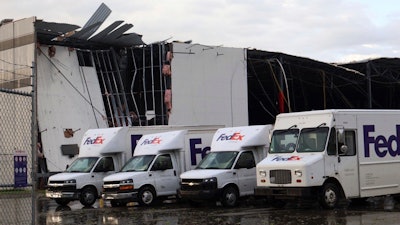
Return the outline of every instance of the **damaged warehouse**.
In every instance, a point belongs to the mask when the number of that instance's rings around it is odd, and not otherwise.
[[[278,113],[320,109],[369,108],[400,109],[400,103],[396,98],[398,90],[398,68],[400,64],[398,59],[385,59],[340,65],[331,64],[281,53],[253,49],[203,45],[191,42],[165,41],[149,44],[144,43],[140,34],[126,33],[134,26],[117,20],[104,29],[97,31],[111,12],[103,3],[82,28],[72,24],[48,22],[32,17],[15,21],[11,20],[4,21],[0,27],[0,33],[5,33],[0,40],[0,86],[2,90],[12,89],[30,91],[32,74],[36,75],[34,80],[37,90],[38,125],[44,152],[50,162],[48,166],[50,171],[60,171],[73,160],[84,131],[90,128],[129,126],[174,125],[212,125],[233,126],[271,124]],[[72,152],[62,150],[74,146]],[[28,65],[22,69],[14,65]]]

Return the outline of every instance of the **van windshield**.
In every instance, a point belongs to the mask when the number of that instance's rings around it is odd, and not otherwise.
[[[290,153],[295,151],[296,143],[297,143],[297,139],[299,135],[299,129],[287,129],[283,130],[275,130],[272,137],[270,146],[269,153]]]
[[[230,169],[235,160],[237,155],[238,155],[238,152],[234,151],[222,151],[220,152],[211,152],[200,162],[196,168],[197,169]]]
[[[81,158],[77,158],[67,169],[66,172],[72,172],[70,173],[77,172],[82,172],[86,173],[90,172],[93,167],[99,158],[100,157],[79,157]]]
[[[138,156],[135,156],[130,159],[123,167],[121,170],[121,172],[125,172],[142,171],[147,171],[150,165],[155,157],[155,155],[142,155]]]
[[[305,128],[301,130],[300,136],[298,141],[298,145],[297,152],[320,152],[324,151],[326,142],[327,140],[329,129],[328,127],[318,127],[316,128]]]
[[[291,153],[295,151],[300,152],[320,152],[324,151],[328,136],[329,131],[329,127],[314,127],[312,128],[303,128],[300,132],[299,129],[279,130],[275,130],[272,137],[270,146],[269,153]]]

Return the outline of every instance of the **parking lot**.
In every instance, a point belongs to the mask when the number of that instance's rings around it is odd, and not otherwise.
[[[162,204],[151,207],[141,207],[135,204],[130,204],[126,207],[112,207],[106,202],[102,205],[98,200],[93,207],[83,207],[78,201],[72,202],[67,206],[59,206],[52,200],[41,198],[39,202],[39,224],[111,224],[115,225],[120,224],[124,225],[139,224],[166,224],[170,225],[179,224],[265,224],[273,225],[284,224],[308,224],[306,225],[335,224],[357,225],[364,224],[376,224],[383,225],[398,224],[400,220],[400,205],[391,198],[380,197],[382,198],[374,198],[358,204],[349,204],[335,210],[323,210],[316,204],[307,204],[291,203],[281,209],[272,208],[267,204],[262,201],[254,201],[252,200],[242,201],[238,207],[232,208],[225,208],[218,204],[208,204],[196,206],[195,207],[187,203],[178,203],[174,201],[168,201]]]

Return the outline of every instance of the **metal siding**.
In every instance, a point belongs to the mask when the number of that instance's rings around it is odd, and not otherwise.
[[[172,112],[170,116],[169,124],[180,125],[188,124],[197,125],[214,125],[237,126],[248,125],[247,78],[245,51],[239,48],[230,48],[214,46],[207,46],[195,44],[174,43],[174,56],[171,67],[172,71]]]

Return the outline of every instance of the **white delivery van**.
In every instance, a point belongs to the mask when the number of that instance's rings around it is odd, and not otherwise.
[[[141,205],[152,205],[157,200],[161,200],[171,196],[175,197],[179,188],[179,175],[183,172],[194,168],[199,160],[197,156],[200,152],[203,156],[210,148],[211,140],[217,128],[206,128],[202,129],[181,130],[144,135],[139,141],[135,149],[134,155],[123,167],[120,172],[108,176],[104,178],[103,193],[103,199],[110,202],[112,206],[121,206],[133,201],[137,202]]]
[[[335,208],[340,200],[371,197],[375,196],[396,194],[400,193],[400,110],[319,110],[314,111],[279,114],[276,119],[268,156],[257,165],[257,186],[254,193],[258,196],[265,196],[274,201],[285,202],[291,199],[310,198],[318,200],[324,208]]]
[[[101,195],[103,180],[104,177],[120,170],[125,163],[132,157],[138,140],[145,134],[174,130],[202,128],[202,126],[148,126],[144,127],[125,127],[94,129],[89,129],[84,135],[81,142],[78,156],[66,170],[65,172],[60,173],[50,176],[48,180],[46,192],[46,197],[53,199],[60,205],[67,205],[70,201],[79,200],[84,206],[91,206]],[[193,148],[195,158],[209,150],[207,149],[198,149]],[[215,130],[220,127],[215,126]]]
[[[256,184],[256,164],[264,158],[266,154],[268,146],[268,139],[269,133],[272,128],[272,125],[259,125],[255,126],[245,126],[239,127],[221,128],[214,134],[211,146],[211,151],[198,165],[195,169],[185,172],[181,174],[181,187],[179,191],[180,196],[193,202],[200,201],[220,201],[225,206],[235,206],[240,197],[253,195]]]

